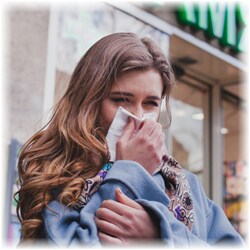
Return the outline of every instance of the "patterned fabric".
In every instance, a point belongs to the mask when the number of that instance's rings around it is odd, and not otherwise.
[[[170,203],[168,208],[173,214],[177,219],[183,223],[191,230],[194,222],[193,203],[190,194],[190,187],[187,180],[182,168],[174,158],[166,156],[164,156],[162,163],[159,169],[164,179],[165,183],[165,190],[166,194],[170,199]],[[108,172],[112,168],[112,163],[107,163],[94,178],[86,179],[82,192],[82,193],[78,202],[75,206],[75,209],[79,210],[85,206],[88,202],[93,194],[97,191]]]
[[[105,178],[109,170],[111,169],[112,165],[111,163],[106,163],[108,164],[105,164],[95,177],[91,178],[85,180],[84,186],[80,197],[75,207],[76,210],[79,210],[85,206],[88,202],[93,194],[97,191],[100,186],[102,182]]]
[[[169,209],[177,219],[186,225],[191,232],[193,225],[194,221],[193,202],[190,193],[190,187],[185,174],[182,168],[177,161],[173,158],[168,156],[164,156],[161,168],[161,172],[165,182],[165,191],[167,195],[170,199],[170,203],[168,207]]]

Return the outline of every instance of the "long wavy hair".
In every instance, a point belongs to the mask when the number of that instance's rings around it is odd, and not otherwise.
[[[21,149],[18,165],[20,188],[18,192],[19,198],[17,208],[18,217],[21,222],[21,243],[39,238],[43,227],[42,211],[52,199],[57,199],[68,206],[73,206],[78,200],[86,178],[93,177],[110,158],[109,151],[100,119],[100,108],[103,100],[109,95],[112,86],[120,74],[128,71],[156,69],[160,74],[164,85],[162,96],[166,98],[166,107],[169,115],[169,97],[174,81],[174,76],[169,62],[157,45],[149,38],[140,38],[132,33],[115,33],[102,38],[92,46],[80,60],[73,73],[66,92],[55,107],[53,114],[48,124],[29,139]],[[59,196],[53,197],[54,189],[59,190]]]

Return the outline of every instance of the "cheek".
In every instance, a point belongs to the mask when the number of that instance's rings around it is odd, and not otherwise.
[[[107,132],[115,116],[116,112],[118,108],[113,106],[109,101],[104,100],[101,107],[101,119],[102,123],[101,125],[104,129],[105,133]]]

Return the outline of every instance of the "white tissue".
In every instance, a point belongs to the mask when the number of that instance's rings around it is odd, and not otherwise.
[[[119,107],[113,120],[108,131],[106,138],[109,147],[110,155],[110,162],[114,162],[116,158],[116,145],[117,141],[122,134],[124,128],[128,122],[128,118],[130,117],[134,118],[135,122],[135,130],[138,130],[139,127],[141,122],[146,119],[155,120],[156,122],[157,117],[156,113],[145,113],[141,119],[137,117],[125,109],[121,107]]]

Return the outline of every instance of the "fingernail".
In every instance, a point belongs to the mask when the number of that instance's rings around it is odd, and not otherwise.
[[[144,122],[143,120],[140,124],[138,129],[141,129],[144,123]]]
[[[120,195],[123,195],[123,193],[119,187],[118,186],[117,190]]]

